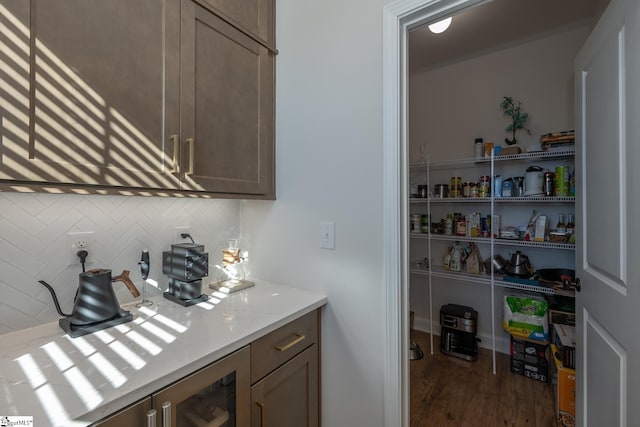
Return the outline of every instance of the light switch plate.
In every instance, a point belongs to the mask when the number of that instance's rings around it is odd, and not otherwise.
[[[335,222],[320,222],[320,248],[334,250],[335,248]]]

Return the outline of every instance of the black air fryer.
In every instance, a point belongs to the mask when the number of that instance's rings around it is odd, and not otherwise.
[[[163,252],[163,273],[169,277],[169,286],[167,291],[163,295],[165,298],[184,306],[188,306],[193,305],[208,299],[207,295],[202,293],[202,278],[208,276],[208,253],[204,252],[204,245],[193,243],[172,244],[172,250]]]
[[[441,333],[440,349],[442,353],[470,361],[477,361],[478,352],[477,339],[476,337],[478,312],[470,307],[454,304],[448,304],[441,307],[440,313]]]

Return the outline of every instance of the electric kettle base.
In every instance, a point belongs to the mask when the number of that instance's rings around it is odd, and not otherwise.
[[[209,298],[207,294],[203,294],[196,298],[184,300],[171,294],[168,291],[163,293],[164,298],[186,307],[197,304],[201,302],[207,301]]]
[[[71,323],[71,318],[63,318],[59,319],[59,325],[71,338],[75,338],[109,328],[121,324],[126,323],[133,320],[133,316],[129,311],[121,310],[120,313],[111,319],[86,325],[78,325]]]

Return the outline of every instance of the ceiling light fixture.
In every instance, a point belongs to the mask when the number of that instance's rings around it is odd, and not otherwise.
[[[434,33],[438,34],[444,32],[450,25],[453,17],[449,17],[442,20],[432,24],[428,26],[429,30]]]

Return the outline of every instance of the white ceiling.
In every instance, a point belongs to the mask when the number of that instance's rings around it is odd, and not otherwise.
[[[409,37],[409,73],[421,72],[524,42],[541,36],[581,25],[593,25],[606,7],[610,0],[493,0],[478,6],[466,9],[454,16],[450,27],[442,34],[432,34],[426,26],[412,31]]]

